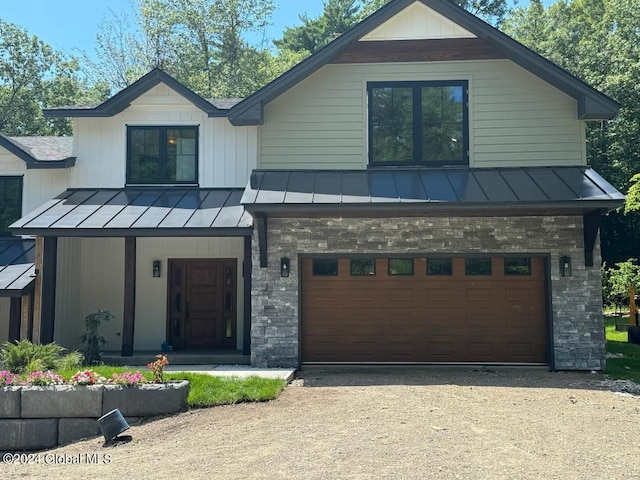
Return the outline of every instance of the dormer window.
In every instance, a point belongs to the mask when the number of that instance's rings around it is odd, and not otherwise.
[[[198,181],[198,127],[194,126],[185,127],[167,126],[127,126],[127,185],[148,185],[187,184],[196,185]]]
[[[369,108],[369,166],[425,166],[468,165],[468,134],[467,81],[429,81],[427,82],[370,82],[368,86]]]

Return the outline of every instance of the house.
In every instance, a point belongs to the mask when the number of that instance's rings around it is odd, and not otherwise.
[[[113,311],[118,319],[105,327],[110,344],[127,357],[136,351],[157,350],[164,341],[177,348],[239,351],[256,366],[292,366],[340,363],[458,363],[546,365],[551,369],[603,369],[605,360],[598,231],[602,214],[621,205],[625,198],[586,164],[585,122],[613,119],[620,105],[447,0],[394,0],[256,93],[242,100],[205,100],[157,68],[101,105],[45,110],[46,115],[74,118],[73,148],[57,169],[36,169],[5,140],[1,143],[17,176],[23,174],[23,216],[10,226],[15,235],[35,236],[32,329],[17,322],[30,316],[14,302],[12,332],[28,331],[37,339],[74,346],[84,314],[101,307]],[[32,202],[38,183],[47,185]]]

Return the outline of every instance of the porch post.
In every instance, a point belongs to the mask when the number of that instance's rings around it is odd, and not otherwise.
[[[243,341],[243,355],[250,355],[251,353],[251,299],[252,277],[252,236],[244,236],[244,252],[243,271],[244,293]]]
[[[135,315],[136,279],[136,237],[125,237],[125,261],[124,272],[125,276],[124,283],[124,301],[123,324],[123,334],[121,356],[133,356]]]
[[[57,273],[57,237],[44,237],[43,254],[42,281],[41,314],[41,324],[40,339],[43,344],[54,342],[55,314],[56,281]]]
[[[57,237],[36,237],[35,260],[35,269],[37,273],[35,281],[33,315],[34,319],[33,324],[32,339],[34,343],[49,343],[53,341],[54,335],[55,312],[56,275],[57,267]]]
[[[21,323],[21,297],[11,297],[10,301],[9,324],[8,341],[13,342],[20,339]]]
[[[26,295],[21,298],[21,313],[20,336],[20,340],[28,340],[32,341],[33,339],[32,333],[33,329],[33,318],[34,296],[33,292]]]

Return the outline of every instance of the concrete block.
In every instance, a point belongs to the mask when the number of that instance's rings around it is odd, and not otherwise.
[[[60,418],[58,425],[58,444],[63,445],[71,443],[85,438],[89,438],[102,435],[96,418]]]
[[[35,450],[52,448],[57,445],[58,435],[58,419],[52,418],[48,419],[4,419],[0,420],[0,451],[10,451]]]
[[[0,387],[0,418],[20,418],[21,403],[21,387]]]
[[[59,385],[50,387],[23,387],[21,402],[21,410],[22,418],[39,418],[62,417],[75,418],[98,417],[102,416],[102,386],[95,385],[83,386]]]
[[[186,409],[186,401],[189,390],[189,383],[185,381],[160,384],[149,384],[125,387],[119,386],[105,386],[103,395],[102,416],[115,408],[119,409],[123,416],[127,417],[164,415],[181,411]]]

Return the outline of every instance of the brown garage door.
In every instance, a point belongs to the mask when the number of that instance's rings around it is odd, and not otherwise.
[[[302,259],[302,338],[301,353],[303,363],[324,362],[359,362],[464,362],[547,363],[544,259],[540,258],[424,258],[402,259],[376,258]]]

